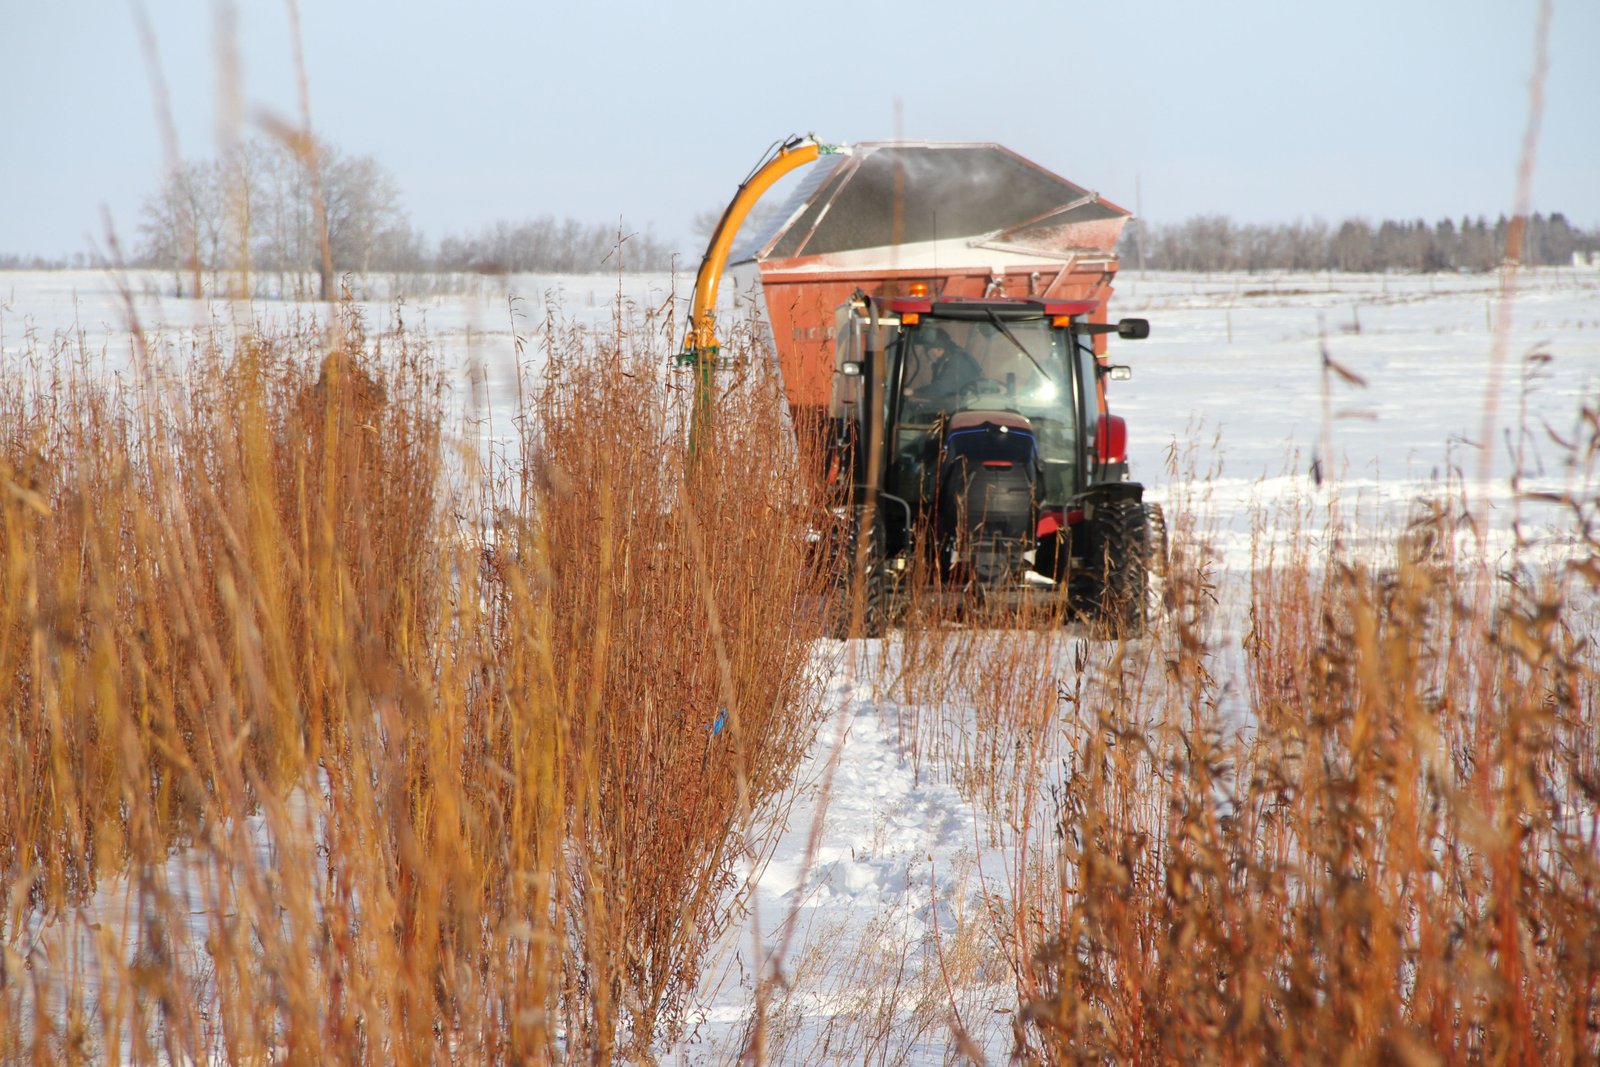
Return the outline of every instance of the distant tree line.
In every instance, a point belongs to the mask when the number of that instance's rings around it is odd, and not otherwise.
[[[52,257],[26,254],[0,253],[0,270],[22,271],[80,269],[96,265],[95,261],[85,252],[78,252],[68,257]]]
[[[459,271],[490,273],[525,272],[576,273],[606,269],[655,270],[671,268],[673,250],[647,233],[630,235],[620,224],[587,224],[547,216],[523,222],[500,221],[463,236],[447,236],[434,248],[411,225],[393,177],[373,156],[348,155],[332,145],[275,138],[244,141],[217,158],[184,163],[144,203],[135,264],[172,271],[178,293],[198,292],[209,275],[214,292],[220,272],[274,273],[293,280],[291,286],[330,297],[334,279],[345,273]]]
[[[395,179],[374,157],[345,153],[333,145],[288,137],[245,140],[217,158],[184,163],[145,201],[134,264],[172,271],[178,293],[201,291],[207,275],[215,292],[221,272],[275,273],[293,294],[331,296],[335,278],[347,272],[581,273],[602,270],[665,270],[673,267],[676,248],[647,232],[631,233],[621,223],[587,223],[545,215],[520,221],[502,220],[430,243],[408,220]],[[1519,226],[1505,217],[1402,221],[1349,219],[1335,226],[1322,221],[1246,225],[1212,213],[1174,224],[1134,223],[1125,228],[1119,248],[1124,265],[1166,270],[1219,271],[1488,271],[1513,255],[1527,265],[1566,265],[1575,254],[1600,255],[1600,227],[1584,229],[1555,214],[1534,214]],[[0,268],[41,269],[69,264],[37,257],[5,256]],[[708,232],[721,213],[711,210],[695,223]]]
[[[1529,265],[1569,265],[1574,253],[1592,254],[1600,250],[1600,227],[1584,229],[1573,226],[1561,213],[1528,217],[1518,240],[1514,223],[1503,215],[1491,223],[1484,217],[1411,222],[1386,220],[1376,226],[1363,219],[1346,220],[1335,227],[1321,221],[1268,224],[1239,224],[1222,215],[1201,215],[1178,224],[1152,225],[1135,222],[1125,228],[1119,249],[1124,266],[1142,265],[1150,269],[1202,271],[1253,271],[1272,270],[1374,272],[1489,271],[1511,257]]]
[[[489,274],[534,272],[579,273],[601,270],[670,270],[675,250],[648,233],[629,234],[616,224],[585,224],[570,218],[558,220],[548,215],[520,222],[500,220],[467,235],[443,237],[432,259],[433,270],[466,271]]]

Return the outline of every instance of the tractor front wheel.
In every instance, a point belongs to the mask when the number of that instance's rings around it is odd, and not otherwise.
[[[1162,505],[1158,504],[1145,505],[1148,516],[1148,545],[1149,561],[1148,568],[1151,576],[1164,580],[1168,573],[1168,562],[1170,554],[1167,526]]]

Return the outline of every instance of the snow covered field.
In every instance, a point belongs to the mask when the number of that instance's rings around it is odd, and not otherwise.
[[[1191,510],[1215,555],[1224,597],[1251,567],[1252,520],[1284,508],[1319,525],[1333,508],[1351,538],[1399,523],[1415,498],[1452,489],[1491,506],[1491,550],[1505,551],[1517,516],[1537,544],[1554,513],[1515,498],[1509,479],[1520,465],[1523,492],[1592,491],[1552,437],[1572,438],[1583,407],[1600,407],[1600,271],[1523,271],[1512,303],[1502,306],[1497,276],[1140,275],[1129,269],[1118,286],[1113,313],[1150,318],[1150,340],[1114,344],[1113,358],[1134,367],[1133,381],[1113,386],[1112,408],[1129,419],[1133,474],[1172,510]],[[751,918],[722,944],[685,1042],[663,1054],[669,1062],[723,1062],[739,1048],[753,1011],[757,974],[783,975],[764,1010],[773,1048],[788,1062],[844,1056],[878,1062],[943,1062],[951,1044],[950,1005],[992,1063],[1008,1052],[1015,991],[994,950],[995,918],[1015,898],[1022,822],[1041,811],[1042,799],[984,796],[1010,784],[1003,774],[986,784],[970,775],[984,697],[970,679],[954,679],[931,705],[898,679],[918,649],[898,634],[883,641],[818,642],[813,655],[833,706],[776,849],[756,872]],[[453,368],[461,411],[490,440],[501,438],[518,379],[516,334],[523,337],[524,374],[537,372],[544,311],[603,330],[619,296],[640,309],[664,309],[673,298],[674,280],[664,275],[481,280],[472,296],[410,295],[398,313],[422,324]],[[99,374],[131,373],[128,308],[168,351],[181,354],[189,332],[207,325],[325,314],[314,305],[209,303],[160,297],[161,276],[136,276],[126,300],[106,274],[0,272],[0,365],[11,367],[35,338],[81,333]],[[960,662],[970,666],[1015,654],[1028,634],[966,635]],[[1068,660],[1106,654],[1067,634],[1049,641],[1040,653]],[[1480,459],[1486,404],[1498,377],[1488,466]],[[392,300],[368,302],[368,322],[382,326],[397,313]],[[1560,540],[1541,544],[1559,558]]]
[[[1506,506],[1514,447],[1524,446],[1525,490],[1562,488],[1567,479],[1544,428],[1569,437],[1582,405],[1600,390],[1600,270],[1546,269],[1520,271],[1497,358],[1501,287],[1498,275],[1165,274],[1124,269],[1113,300],[1114,314],[1149,317],[1152,337],[1142,342],[1113,342],[1113,359],[1133,366],[1134,379],[1113,387],[1112,405],[1129,420],[1131,469],[1162,500],[1169,457],[1176,448],[1180,474],[1204,475],[1204,493],[1214,504],[1227,563],[1241,567],[1246,543],[1235,521],[1253,500],[1265,504],[1302,486],[1314,463],[1339,486],[1345,512],[1371,522],[1453,473]],[[469,295],[433,295],[437,282],[375,279],[370,288],[383,297],[360,302],[369,325],[421,324],[458,374],[456,384],[462,412],[488,418],[510,410],[518,378],[515,334],[524,338],[523,374],[535,373],[542,360],[539,334],[548,314],[596,329],[612,322],[619,299],[633,312],[685,310],[690,277],[631,275],[473,277],[459,283]],[[131,372],[130,309],[163,352],[181,357],[188,332],[202,326],[281,322],[327,314],[319,304],[173,300],[170,277],[145,271],[120,280],[101,272],[0,272],[0,364],[20,360],[26,338],[82,333],[101,371]],[[1487,483],[1480,482],[1479,440],[1492,377],[1498,379],[1494,449]],[[1324,368],[1323,353],[1360,382]],[[725,306],[750,299],[724,290]],[[491,423],[481,429],[493,438],[504,433]]]

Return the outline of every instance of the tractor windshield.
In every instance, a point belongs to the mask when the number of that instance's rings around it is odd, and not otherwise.
[[[1075,492],[1079,417],[1075,395],[1072,350],[1066,330],[1051,329],[1047,319],[1036,318],[1021,320],[975,320],[927,319],[907,331],[900,350],[900,408],[895,430],[894,492],[911,500],[931,499],[933,470],[937,466],[938,432],[944,418],[958,411],[1008,411],[1026,416],[1032,425],[1043,463],[1043,502],[1061,503]]]

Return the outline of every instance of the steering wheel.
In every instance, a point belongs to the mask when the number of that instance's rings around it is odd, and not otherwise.
[[[915,390],[910,386],[906,384],[916,379],[920,373],[923,357],[922,353],[914,347],[908,346],[906,360],[902,370],[902,394],[908,396],[916,395]]]
[[[961,396],[965,399],[974,399],[987,396],[999,396],[1005,394],[1005,388],[1001,383],[985,378],[978,378],[964,385],[961,390]]]

